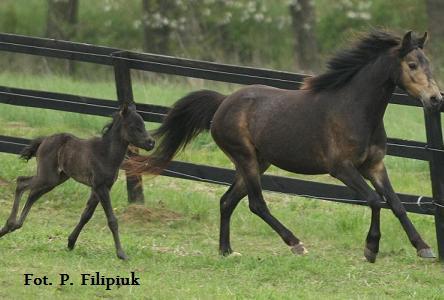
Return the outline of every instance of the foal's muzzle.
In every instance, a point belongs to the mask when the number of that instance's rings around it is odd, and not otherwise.
[[[148,139],[144,146],[143,145],[143,149],[149,151],[153,149],[155,145],[155,140],[153,139]]]

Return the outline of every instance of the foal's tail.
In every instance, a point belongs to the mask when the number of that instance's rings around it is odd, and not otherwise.
[[[20,154],[20,158],[25,160],[27,161],[31,159],[32,157],[36,156],[36,153],[39,147],[45,138],[46,137],[40,137],[31,141],[29,145],[28,145],[22,150]]]
[[[200,90],[189,94],[177,101],[173,106],[159,128],[152,134],[156,138],[161,138],[159,145],[153,153],[147,157],[141,156],[131,157],[129,161],[125,163],[124,168],[128,170],[130,174],[137,175],[145,173],[158,175],[180,150],[184,149],[191,140],[203,131],[209,130],[212,118],[226,96],[214,91],[206,90]]]

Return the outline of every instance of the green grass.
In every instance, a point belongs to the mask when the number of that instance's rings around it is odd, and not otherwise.
[[[119,261],[115,256],[112,238],[100,207],[81,234],[74,251],[66,251],[67,237],[78,221],[89,194],[89,189],[73,181],[69,181],[43,197],[33,208],[26,223],[22,229],[0,239],[0,298],[28,299],[33,298],[77,298],[220,299],[238,298],[263,299],[325,298],[331,299],[396,298],[443,299],[442,263],[418,259],[396,218],[388,211],[382,212],[382,229],[381,252],[375,265],[367,263],[362,259],[363,245],[370,221],[369,208],[313,200],[273,193],[264,193],[273,213],[302,239],[310,251],[309,255],[302,257],[293,256],[288,248],[266,224],[249,212],[246,201],[241,202],[232,219],[232,242],[234,250],[243,253],[241,257],[222,258],[217,255],[219,212],[219,199],[227,187],[163,177],[145,178],[144,187],[146,202],[144,207],[129,208],[127,204],[124,177],[122,173],[112,191],[113,206],[118,217],[122,242],[130,260],[126,262]],[[86,137],[99,133],[107,118],[0,105],[0,134],[30,137],[63,131],[67,131]],[[55,76],[37,78],[9,73],[1,73],[0,78],[2,85],[64,92],[113,99],[116,93],[112,81],[90,82]],[[235,87],[210,83],[160,80],[137,81],[133,84],[136,101],[169,105],[189,91],[204,87],[227,92]],[[400,192],[430,195],[430,186],[427,163],[388,157],[386,161],[395,189]],[[35,170],[35,160],[26,164],[13,155],[0,154],[0,225],[9,213],[15,187],[14,180],[18,175],[31,175]],[[387,130],[390,136],[421,140],[425,140],[422,113],[419,109],[391,106],[386,117]],[[207,135],[202,135],[179,158],[183,160],[229,167],[230,163]],[[141,279],[141,286],[114,288],[107,292],[104,287],[80,286],[80,274],[98,271],[109,276],[124,276],[133,270]],[[435,230],[432,216],[410,215],[423,237],[436,249]],[[48,276],[55,285],[23,287],[24,273]],[[56,284],[59,273],[69,273],[75,285],[62,287]],[[334,182],[326,176],[292,176]],[[271,173],[285,175],[289,173],[272,168]],[[148,124],[151,130],[156,124]]]

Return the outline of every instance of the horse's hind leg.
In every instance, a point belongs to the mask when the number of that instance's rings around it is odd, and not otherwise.
[[[13,226],[12,231],[21,228],[33,204],[42,196],[50,191],[55,187],[67,180],[69,178],[65,175],[61,173],[57,181],[48,181],[46,180],[42,181],[35,176],[31,185],[31,189],[26,203],[23,208],[20,216],[14,227]]]
[[[98,204],[99,200],[96,194],[92,191],[90,197],[84,210],[82,214],[79,222],[68,238],[68,247],[71,251],[74,248],[75,244],[80,233],[83,228],[86,224],[91,218]]]
[[[15,229],[17,215],[19,207],[20,200],[24,192],[28,189],[29,189],[32,181],[33,177],[23,177],[21,176],[16,179],[17,183],[13,205],[11,212],[3,228],[0,229],[0,237],[6,234],[12,230],[14,227]]]
[[[253,145],[241,145],[244,147],[236,147],[236,151],[232,151],[230,154],[236,165],[236,167],[242,176],[248,193],[249,207],[252,212],[257,215],[269,225],[273,229],[277,232],[286,244],[290,246],[293,253],[298,254],[304,254],[307,252],[303,245],[297,237],[278,220],[271,214],[263,197],[260,179],[260,168]]]
[[[240,174],[236,173],[235,179],[233,183],[224,195],[220,198],[220,233],[219,248],[220,254],[225,256],[229,255],[233,252],[231,248],[230,237],[230,222],[231,216],[241,199],[247,195],[247,191],[242,178]],[[260,162],[260,172],[262,173],[271,165],[267,162]]]

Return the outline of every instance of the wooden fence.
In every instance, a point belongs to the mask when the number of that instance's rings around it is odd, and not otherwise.
[[[133,100],[130,69],[198,78],[229,83],[246,84],[260,84],[289,89],[298,89],[306,75],[294,73],[221,64],[127,51],[108,47],[48,39],[8,34],[0,34],[0,50],[9,52],[73,60],[111,66],[114,68],[117,100],[92,98],[81,96],[0,86],[0,103],[21,106],[41,108],[94,115],[107,116],[111,115],[123,101]],[[428,143],[392,138],[388,138],[388,155],[411,159],[415,159],[429,162],[432,191],[432,197],[414,195],[398,194],[409,212],[435,216],[435,220],[439,257],[444,262],[444,149],[441,122],[441,111],[424,115]],[[367,205],[354,192],[343,186],[308,181],[277,176],[265,175],[261,179],[265,190],[331,201],[363,205]],[[227,169],[176,161],[173,161],[161,175],[205,182],[229,185],[233,180],[235,171]],[[141,114],[145,121],[160,122],[168,111],[168,107],[146,104],[137,104],[137,111]],[[20,137],[0,136],[0,152],[18,153],[30,141]],[[390,101],[391,104],[421,107],[418,101],[397,90]],[[140,200],[141,192],[137,187],[138,178],[128,178],[129,200]]]

